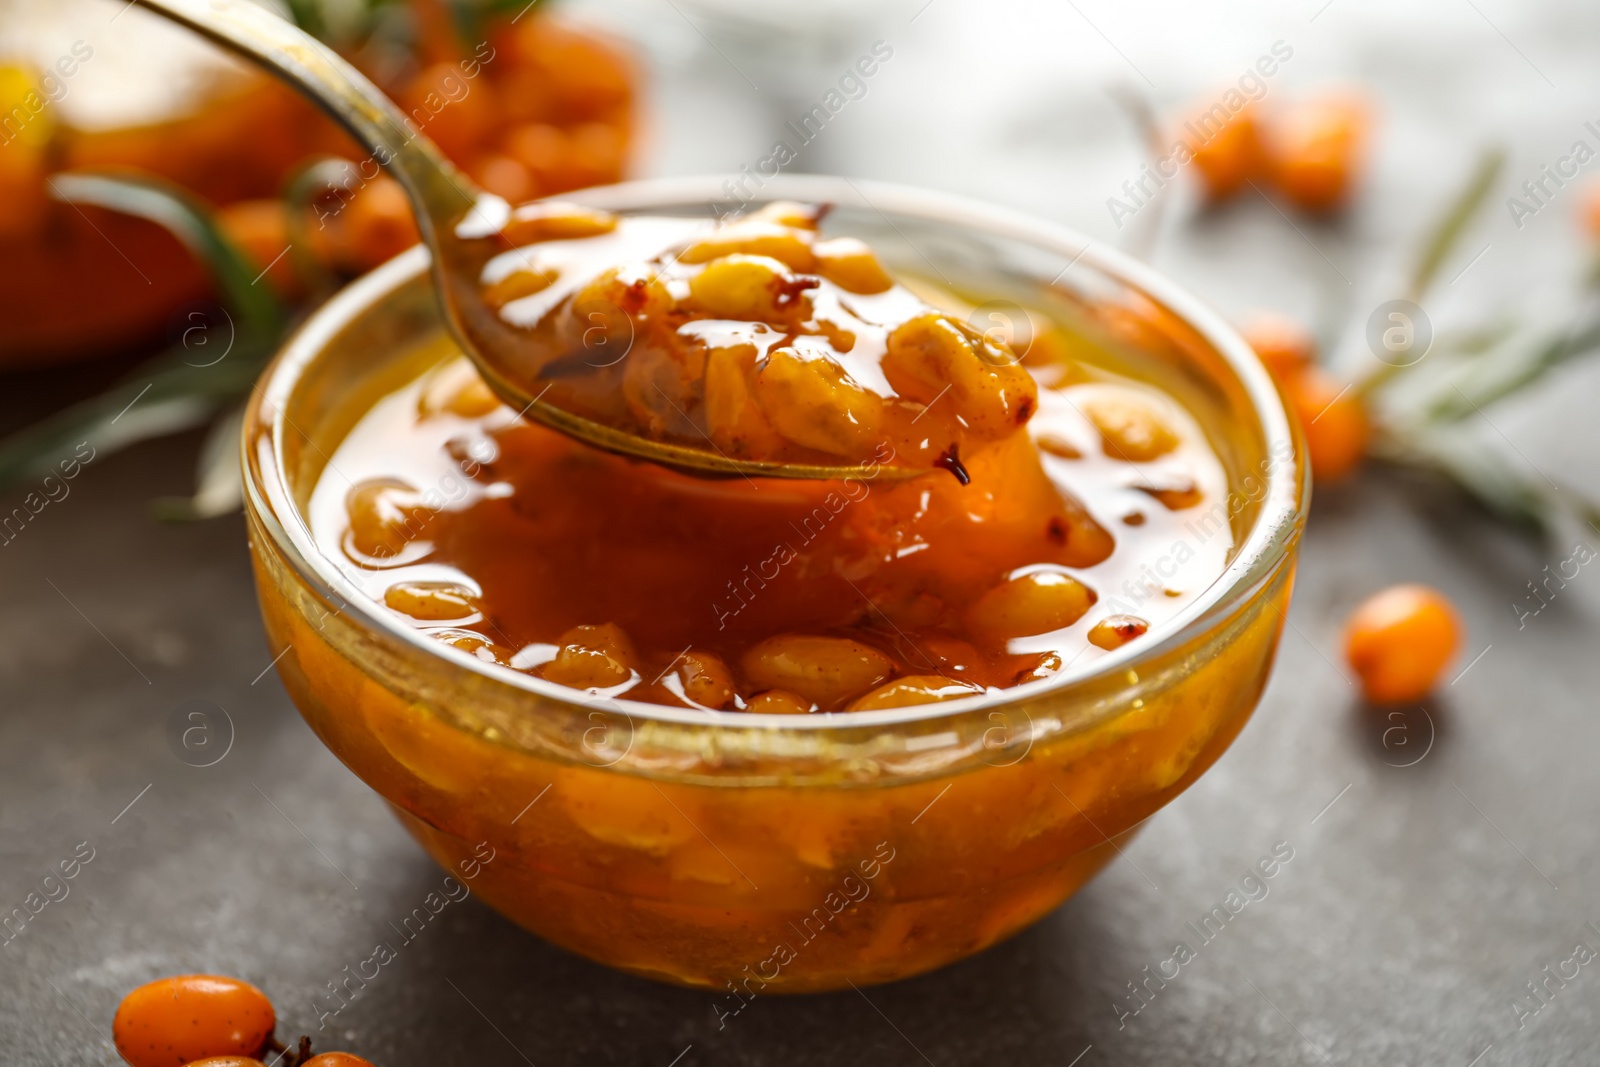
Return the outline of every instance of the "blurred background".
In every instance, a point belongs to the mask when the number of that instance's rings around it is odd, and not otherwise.
[[[1275,372],[1311,436],[1318,494],[1280,666],[1254,723],[1215,769],[1159,816],[1106,874],[1032,931],[946,971],[875,992],[756,1004],[732,1034],[719,1028],[704,996],[612,974],[532,941],[475,904],[343,1019],[352,1043],[379,1062],[983,1063],[1003,1054],[1027,1063],[1586,1063],[1600,1014],[1600,978],[1545,978],[1582,943],[1600,947],[1600,799],[1592,786],[1598,585],[1581,570],[1552,593],[1548,570],[1600,541],[1596,252],[1600,245],[1600,8],[1504,0],[1238,2],[978,0],[567,0],[563,2],[292,0],[280,9],[345,52],[406,106],[436,114],[426,129],[477,180],[514,200],[633,177],[722,173],[756,191],[764,171],[836,173],[956,192],[1071,226],[1153,264],[1242,326],[1256,347],[1293,350]],[[22,898],[63,847],[92,838],[100,855],[73,895],[0,953],[0,1057],[10,1062],[115,1063],[102,1032],[120,993],[152,971],[227,970],[282,989],[315,987],[428,879],[432,868],[381,807],[310,735],[270,673],[251,591],[231,453],[239,402],[285,332],[326,294],[415,241],[404,200],[384,181],[351,181],[352,145],[288,93],[122,0],[0,0],[0,693],[0,903]],[[1447,592],[1467,623],[1460,654],[1427,707],[1396,713],[1365,706],[1341,660],[1340,622],[1368,592],[1404,580]],[[1122,1016],[1131,981],[1280,840],[1298,856],[1273,893],[1136,1017]],[[222,776],[174,761],[161,732],[171,709],[199,697],[229,709],[240,756]],[[81,438],[95,453],[60,494],[39,491],[44,463]],[[236,781],[247,773],[276,782],[282,820]],[[353,899],[319,851],[371,891]],[[437,982],[441,972],[471,991],[474,1010]]]

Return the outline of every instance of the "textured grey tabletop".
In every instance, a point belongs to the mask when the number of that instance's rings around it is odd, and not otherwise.
[[[709,996],[621,976],[542,944],[472,900],[452,906],[320,1033],[319,1047],[347,1047],[386,1067],[432,1064],[1082,1064],[1589,1064],[1600,1039],[1600,820],[1596,580],[1584,571],[1550,607],[1520,623],[1514,607],[1544,565],[1569,557],[1574,538],[1539,547],[1436,489],[1380,471],[1317,498],[1280,663],[1255,718],[1225,757],[1080,894],[1014,940],[933,975],[858,993],[760,1001],[720,1027]],[[148,500],[190,488],[193,436],[98,460],[0,552],[0,914],[21,906],[62,859],[93,857],[0,951],[0,1064],[111,1064],[110,1016],[124,991],[156,975],[207,970],[247,977],[274,996],[286,1034],[317,1033],[316,997],[437,885],[439,874],[376,798],[316,742],[270,671],[238,517],[167,527],[149,519]],[[1276,38],[1295,42],[1294,85],[1342,74],[1370,85],[1387,107],[1384,133],[1364,201],[1344,226],[1290,226],[1259,200],[1204,219],[1174,203],[1152,258],[1231,314],[1261,304],[1356,328],[1391,289],[1404,249],[1486,140],[1510,144],[1512,185],[1569,149],[1600,96],[1600,15],[1550,3],[1329,4],[1247,5],[1202,27],[1185,5],[1068,4],[1053,12],[938,0],[884,11],[861,35],[895,40],[896,61],[823,153],[800,166],[955,188],[1026,207],[1117,240],[1103,203],[1139,159],[1102,86],[1148,73],[1164,106],[1245,65]],[[1394,581],[1428,581],[1452,595],[1468,622],[1467,648],[1436,701],[1397,719],[1363,709],[1341,671],[1338,622],[1365,593]],[[765,151],[773,92],[755,103],[682,26],[653,56],[665,105],[647,170],[731,169]],[[1447,273],[1462,272],[1429,310],[1442,322],[1487,306],[1538,306],[1571,286],[1583,248],[1572,221],[1575,198],[1517,230],[1498,201]],[[1495,416],[1491,436],[1533,468],[1594,486],[1593,371],[1578,368]],[[225,708],[236,737],[224,759],[201,769],[178,760],[167,739],[175,708],[196,699]],[[0,377],[0,423],[8,429],[87,388],[99,370]],[[1275,847],[1293,858],[1218,936],[1203,943],[1191,928]],[[996,151],[981,170],[937,165],[925,140],[953,128]],[[980,82],[957,61],[979,33],[1020,56],[999,82]],[[1197,956],[1139,1000],[1129,993],[1184,940]],[[712,141],[693,141],[690,103],[724,100]],[[687,3],[638,16],[641,37],[713,5]],[[616,26],[647,4],[579,5]]]

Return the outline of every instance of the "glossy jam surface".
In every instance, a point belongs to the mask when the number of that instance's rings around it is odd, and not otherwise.
[[[797,713],[885,708],[951,699],[1038,680],[1147,636],[1183,609],[1223,571],[1233,544],[1225,507],[1228,478],[1195,418],[1164,391],[1082,358],[1057,330],[1040,335],[1012,370],[1027,377],[1033,409],[1024,427],[962,453],[963,480],[940,468],[905,480],[873,480],[877,465],[892,462],[900,441],[879,440],[861,463],[862,477],[831,481],[696,477],[604,453],[519,418],[498,401],[454,348],[441,341],[417,356],[417,374],[370,405],[331,456],[307,510],[320,547],[361,589],[404,621],[468,656],[601,696],[718,710]],[[618,362],[624,376],[641,352],[637,345]],[[686,324],[697,336],[712,328],[698,318]]]
[[[721,224],[685,219],[617,216],[556,202],[520,207],[494,239],[511,248],[486,262],[480,296],[498,315],[496,334],[477,341],[535,401],[638,436],[736,459],[827,466],[869,463],[914,469],[942,467],[964,477],[963,458],[1019,432],[1037,409],[1037,386],[1009,345],[932,306],[890,276],[871,249],[857,238],[819,233],[824,208],[781,202]]]

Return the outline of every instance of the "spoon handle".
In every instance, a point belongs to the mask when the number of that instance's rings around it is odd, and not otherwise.
[[[144,6],[257,63],[310,97],[372,153],[369,161],[390,170],[405,187],[418,214],[425,242],[437,249],[440,238],[449,241],[449,227],[478,205],[481,195],[438,150],[372,82],[330,48],[283,19],[245,0],[136,0]]]

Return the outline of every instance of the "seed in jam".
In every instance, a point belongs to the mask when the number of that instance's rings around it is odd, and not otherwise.
[[[352,487],[345,498],[349,521],[349,543],[360,555],[379,560],[392,559],[425,535],[435,515],[434,511],[423,504],[421,497],[413,486],[396,478],[377,478],[361,482]]]
[[[404,581],[392,585],[385,591],[384,602],[390,608],[415,620],[434,622],[465,619],[478,613],[477,596],[473,590],[458,583],[437,581]]]
[[[745,711],[755,714],[809,714],[813,709],[813,705],[796,694],[780,690],[770,690],[756,695],[746,704]]]
[[[1100,432],[1105,455],[1128,462],[1146,462],[1159,458],[1175,449],[1180,442],[1148,400],[1130,391],[1120,390],[1095,396],[1083,402],[1084,413]]]
[[[564,633],[558,640],[560,647],[554,659],[542,666],[540,673],[546,680],[572,688],[585,690],[608,689],[636,680],[638,658],[632,643],[624,632],[612,623],[598,625],[580,625]]]
[[[683,654],[659,682],[670,692],[695,706],[714,710],[728,707],[733,701],[736,691],[732,671],[719,656],[706,651],[692,650]]]
[[[1087,636],[1089,642],[1099,648],[1107,650],[1113,650],[1146,633],[1149,627],[1145,620],[1131,615],[1119,614],[1109,616],[1095,624],[1090,630]]]
[[[1012,578],[996,586],[977,600],[967,612],[967,620],[974,632],[997,644],[1009,639],[1044,634],[1073,625],[1096,601],[1095,593],[1072,576],[1055,571],[1037,571]]]
[[[955,680],[937,675],[912,675],[889,682],[852,702],[848,710],[852,711],[875,710],[932,703],[977,695],[984,691],[982,687],[967,681]]]
[[[851,698],[877,686],[893,675],[893,662],[883,653],[858,641],[833,637],[787,634],[766,639],[748,651],[741,662],[744,678],[757,690],[780,690],[793,693],[825,710],[835,710]]]

